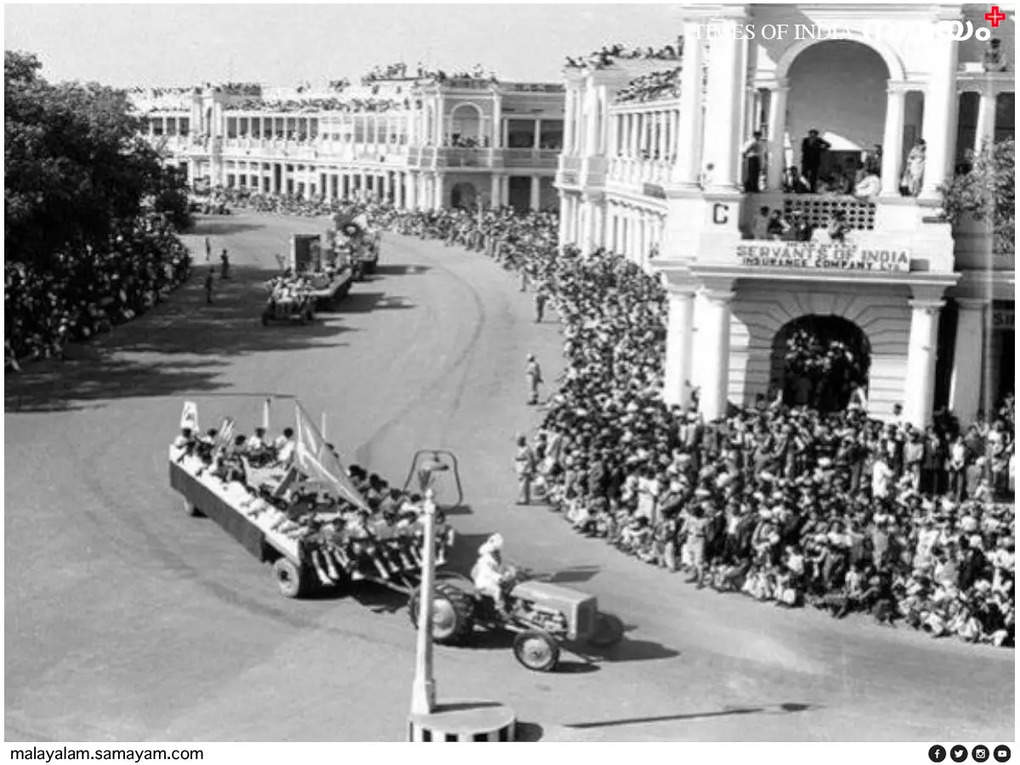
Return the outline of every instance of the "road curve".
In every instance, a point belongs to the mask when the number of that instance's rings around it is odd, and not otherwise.
[[[439,697],[493,698],[513,705],[534,736],[549,740],[1013,740],[1013,653],[876,627],[863,619],[832,620],[809,610],[789,611],[704,590],[572,532],[547,508],[513,506],[512,439],[536,422],[539,413],[524,406],[524,357],[529,350],[539,354],[549,380],[554,379],[562,341],[555,323],[534,324],[529,300],[508,274],[480,255],[395,236],[385,237],[379,276],[356,287],[336,313],[321,314],[314,326],[258,325],[262,280],[271,275],[291,233],[320,231],[323,221],[240,215],[202,221],[188,241],[199,254],[204,235],[231,251],[233,279],[217,282],[214,306],[204,306],[202,261],[191,283],[154,311],[86,346],[74,347],[71,362],[38,364],[6,380],[6,728],[8,740],[401,740],[412,672],[414,637],[398,597],[372,589],[346,599],[285,600],[278,596],[266,570],[212,523],[187,517],[167,484],[165,457],[185,396],[198,401],[204,427],[231,413],[246,430],[259,418],[259,399],[233,395],[266,391],[297,394],[310,412],[327,412],[328,436],[348,459],[401,482],[414,449],[448,447],[460,456],[467,510],[453,519],[460,534],[457,562],[466,566],[482,537],[498,529],[506,536],[509,558],[599,596],[600,605],[625,620],[628,639],[610,653],[587,661],[570,655],[556,674],[532,674],[519,667],[501,636],[481,636],[473,648],[437,650]],[[280,405],[272,413],[279,427],[289,418]]]

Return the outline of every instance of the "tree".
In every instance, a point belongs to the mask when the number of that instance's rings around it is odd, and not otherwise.
[[[106,242],[118,221],[136,217],[146,196],[163,196],[181,188],[179,178],[166,172],[153,149],[141,139],[138,119],[132,115],[125,92],[91,83],[50,84],[40,76],[40,63],[34,55],[5,51],[5,245],[8,259],[43,266],[62,249]]]
[[[954,226],[967,215],[978,221],[988,221],[992,224],[993,240],[993,254],[998,255],[1014,255],[1015,215],[1015,141],[1010,139],[992,144],[986,144],[976,158],[970,172],[957,174],[951,182],[942,187],[944,209],[947,217]]]

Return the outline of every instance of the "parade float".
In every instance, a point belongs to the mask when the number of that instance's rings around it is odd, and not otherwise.
[[[352,269],[355,280],[361,281],[366,274],[374,274],[378,263],[380,244],[380,232],[371,228],[366,213],[355,214],[349,213],[338,213],[333,217],[334,229],[326,235],[333,238],[332,246],[337,255],[348,263]]]
[[[263,424],[252,437],[237,436],[233,419],[224,417],[219,427],[201,434],[195,402],[185,402],[180,434],[169,450],[169,485],[182,495],[185,508],[192,516],[205,516],[215,521],[257,559],[270,565],[281,594],[295,599],[321,590],[343,591],[360,582],[372,581],[408,594],[418,584],[423,534],[419,508],[410,503],[388,518],[372,510],[336,454],[301,405],[294,399],[294,427],[272,442],[265,439],[269,429],[269,399],[263,408]],[[443,522],[437,532],[437,560],[442,564],[454,539],[453,530]]]

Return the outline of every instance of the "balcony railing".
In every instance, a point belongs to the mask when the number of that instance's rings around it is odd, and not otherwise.
[[[621,183],[632,184],[641,184],[645,183],[660,184],[667,183],[672,169],[672,162],[665,160],[641,159],[635,159],[624,157],[617,157],[610,160],[609,167],[608,180]]]
[[[505,149],[497,149],[498,155],[502,157],[505,167],[523,167],[552,168],[556,166],[560,153],[560,149],[510,148]]]

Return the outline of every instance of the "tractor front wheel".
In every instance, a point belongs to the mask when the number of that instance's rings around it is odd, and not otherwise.
[[[592,645],[599,648],[607,648],[620,642],[623,636],[624,630],[622,621],[617,617],[613,615],[604,613],[598,613],[596,618],[595,629],[587,641]]]
[[[465,643],[474,630],[474,602],[472,596],[461,589],[446,582],[440,581],[435,584],[433,597],[432,630],[433,639],[437,644],[454,645]],[[420,609],[420,589],[416,589],[412,594],[408,604],[410,620],[416,628]]]
[[[515,636],[513,646],[514,655],[518,662],[530,670],[543,672],[552,671],[558,663],[560,651],[559,645],[551,636],[544,632],[534,630],[520,633]]]
[[[286,557],[280,557],[273,564],[272,568],[273,576],[282,595],[289,598],[297,598],[302,594],[304,587],[301,569]]]

